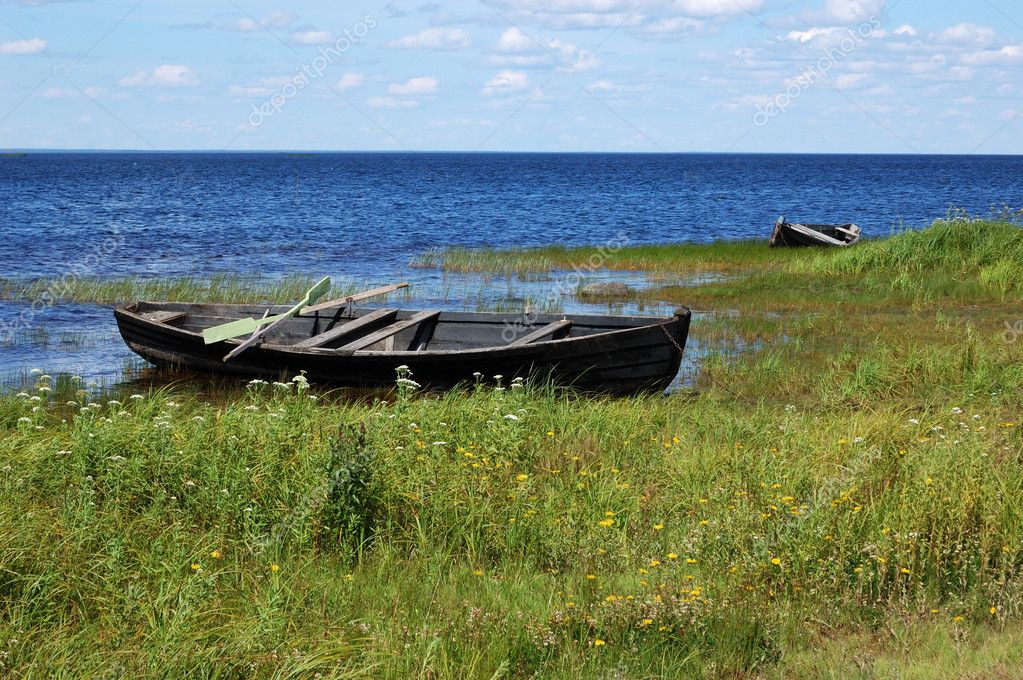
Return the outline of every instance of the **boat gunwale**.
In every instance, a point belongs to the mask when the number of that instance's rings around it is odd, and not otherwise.
[[[674,339],[664,326],[687,318],[691,320],[692,309],[680,305],[672,317],[623,317],[588,315],[538,315],[532,326],[541,326],[545,323],[544,318],[578,320],[612,319],[622,322],[623,326],[581,336],[544,340],[524,345],[490,345],[466,349],[380,350],[345,350],[326,348],[298,348],[292,345],[271,343],[264,343],[259,346],[263,350],[291,356],[354,357],[392,357],[415,358],[466,356],[478,354],[509,356],[534,353],[541,348],[561,348],[568,344],[600,338],[619,336],[660,327],[665,334],[665,343],[672,343]],[[145,318],[144,313],[128,309],[141,304],[156,306],[172,305],[183,306],[232,306],[249,308],[254,305],[226,303],[169,303],[146,301],[137,301],[115,306],[115,315],[122,315],[164,333],[169,332],[180,337],[202,340],[202,333]],[[465,312],[451,311],[447,314],[465,315],[465,319],[447,319],[448,323],[468,323],[471,319],[488,314],[494,318],[479,323],[500,323],[521,320],[525,315],[487,312]],[[244,340],[234,338],[215,343],[230,347],[240,346]],[[358,308],[354,311],[370,312],[375,308]],[[403,312],[415,313],[416,310],[399,310]],[[599,326],[603,324],[594,323],[590,326]],[[276,305],[287,310],[286,306]],[[629,326],[623,322],[632,322]],[[315,317],[299,317],[310,319]]]

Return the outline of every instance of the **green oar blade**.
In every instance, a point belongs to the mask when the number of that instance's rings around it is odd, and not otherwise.
[[[295,315],[303,308],[313,303],[324,295],[330,288],[331,283],[329,277],[325,277],[312,287],[296,305],[283,314],[259,319],[245,318],[202,330],[205,344],[211,344],[225,340],[250,334],[267,325]]]
[[[262,326],[285,318],[285,314],[266,317],[260,319],[248,318],[239,319],[231,322],[202,330],[205,344],[210,344],[252,333]]]

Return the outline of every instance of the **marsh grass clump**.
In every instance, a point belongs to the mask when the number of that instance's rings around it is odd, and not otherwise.
[[[365,427],[361,426],[342,433],[330,450],[325,477],[326,496],[316,520],[317,542],[321,551],[355,553],[365,548],[373,537],[377,520],[381,513],[382,500],[378,481],[375,475],[376,451],[367,443]]]

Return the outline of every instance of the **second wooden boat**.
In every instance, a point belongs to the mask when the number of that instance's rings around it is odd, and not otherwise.
[[[395,384],[397,366],[408,366],[419,384],[443,388],[474,381],[478,372],[488,379],[500,374],[506,383],[517,377],[538,377],[587,391],[621,394],[664,390],[678,374],[692,313],[683,307],[670,317],[633,317],[566,315],[527,316],[508,314],[361,308],[318,311],[283,319],[256,344],[224,361],[246,341],[231,339],[205,344],[202,331],[243,318],[286,313],[287,306],[139,302],[119,307],[114,311],[122,338],[132,350],[153,364],[271,379],[294,376],[304,371],[310,381],[353,386],[386,387]]]
[[[855,244],[861,239],[861,228],[854,224],[829,225],[825,224],[801,224],[788,222],[785,217],[780,217],[776,224],[770,240],[770,246],[775,247],[801,247],[816,246],[847,247]]]

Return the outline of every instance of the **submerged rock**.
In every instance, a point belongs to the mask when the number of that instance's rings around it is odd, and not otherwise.
[[[584,285],[579,292],[579,297],[622,297],[631,295],[635,293],[634,289],[622,282],[597,282]]]

